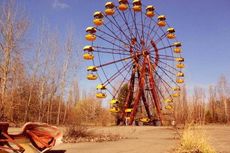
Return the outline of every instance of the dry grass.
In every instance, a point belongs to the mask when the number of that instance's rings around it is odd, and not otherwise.
[[[96,133],[91,130],[90,130],[85,126],[72,126],[68,128],[67,129],[65,133],[63,138],[63,142],[68,143],[72,143],[89,142],[96,142],[113,141],[117,141],[121,139],[125,139],[125,137],[121,137],[121,136],[117,134],[105,133]]]
[[[180,141],[180,145],[176,151],[174,152],[179,153],[216,153],[215,149],[208,143],[207,137],[203,131],[198,127],[194,126],[195,127],[189,126],[184,130],[184,131]]]

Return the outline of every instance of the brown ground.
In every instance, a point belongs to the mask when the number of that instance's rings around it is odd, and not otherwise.
[[[128,139],[126,139],[114,142],[90,143],[67,144],[63,144],[57,147],[57,149],[65,149],[69,153],[167,153],[179,143],[178,137],[175,131],[170,128],[164,127],[112,127],[108,128],[98,128],[94,130],[101,132],[108,132],[122,135],[128,137]],[[220,126],[214,125],[216,126],[205,126],[203,127],[211,144],[215,147],[218,152],[223,153],[230,153],[230,126]]]
[[[219,153],[230,153],[230,126],[218,125],[214,125],[216,126],[207,126],[203,127],[210,143],[216,150]]]
[[[58,146],[58,149],[66,149],[68,153],[78,153],[76,152],[83,153],[164,153],[171,149],[174,145],[175,147],[176,142],[173,138],[174,136],[174,132],[170,129],[165,128],[161,127],[111,127],[109,128],[103,128],[97,129],[97,131],[102,132],[108,132],[116,134],[119,134],[123,136],[128,137],[128,139],[121,140],[113,142],[91,143],[66,144],[61,144],[63,145]]]
[[[103,133],[103,132],[108,133],[119,134],[129,138],[113,142],[108,142],[94,143],[92,142],[88,143],[66,144],[61,144],[54,149],[60,150],[58,149],[64,150],[68,153],[167,153],[179,143],[178,137],[174,130],[170,128],[164,127],[105,127],[99,128],[92,129],[98,132]],[[210,142],[219,153],[230,153],[230,126],[214,125],[216,126],[204,126],[203,128]]]

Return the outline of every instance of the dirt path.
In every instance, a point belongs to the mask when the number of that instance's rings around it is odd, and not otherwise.
[[[204,126],[203,128],[208,139],[212,145],[218,152],[219,153],[230,153],[230,126],[220,125],[216,125],[212,126]]]
[[[107,128],[97,129],[97,131],[104,132],[111,132],[109,133],[119,134],[128,137],[128,139],[126,139],[114,142],[91,143],[66,144],[63,144],[57,147],[57,149],[63,149],[67,150],[67,153],[166,153],[170,151],[177,143],[178,140],[174,139],[176,136],[175,132],[172,129],[164,127],[109,127],[111,128]]]

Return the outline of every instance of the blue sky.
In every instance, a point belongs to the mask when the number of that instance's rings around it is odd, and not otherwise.
[[[160,0],[142,0],[145,5],[151,4],[155,6],[158,13],[166,15],[168,23],[176,29],[177,38],[183,43],[183,55],[186,61],[186,83],[189,87],[198,86],[207,87],[208,85],[216,83],[220,75],[230,76],[230,8],[229,10],[230,0]],[[43,17],[48,20],[49,24],[58,28],[60,33],[64,33],[70,24],[74,25],[76,42],[78,46],[75,50],[80,50],[86,44],[84,38],[86,26],[92,25],[92,14],[97,10],[103,10],[104,8],[105,0],[18,0],[18,3],[25,8],[28,15],[32,22],[30,32],[31,40]],[[78,76],[83,83],[87,82],[85,75],[84,69],[81,69]],[[115,2],[118,0],[110,0]],[[90,88],[92,87],[88,86],[86,87]]]

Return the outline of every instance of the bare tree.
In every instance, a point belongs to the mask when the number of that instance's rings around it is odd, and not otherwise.
[[[223,107],[224,113],[224,122],[229,122],[228,106],[227,104],[228,96],[230,93],[230,89],[228,85],[227,78],[226,80],[225,76],[221,76],[219,80],[217,85],[218,95]]]
[[[69,33],[68,31],[67,39],[65,43],[64,52],[65,50],[64,54],[66,55],[65,58],[62,71],[61,76],[61,83],[60,81],[61,89],[61,95],[59,96],[64,97],[65,93],[66,83],[67,80],[66,79],[69,68],[70,63],[71,61],[71,57],[73,53],[73,36],[71,30]],[[58,109],[56,123],[58,126],[60,123],[61,107],[61,101],[59,101],[58,105]],[[64,110],[63,123],[65,122],[66,114],[67,109]]]
[[[210,86],[209,89],[209,97],[208,101],[209,99],[208,103],[209,107],[208,105],[208,110],[210,113],[211,119],[212,120],[208,122],[216,122],[218,121],[217,110],[216,102],[217,102],[216,87],[214,86]]]
[[[193,118],[196,123],[204,124],[205,120],[205,93],[204,89],[203,89],[199,87],[195,87],[194,89],[193,100]]]
[[[29,23],[27,17],[21,11],[20,13],[15,10],[17,10],[14,1],[8,1],[2,5],[0,9],[0,15],[1,13],[0,20],[0,45],[1,61],[1,65],[0,70],[1,74],[0,78],[1,84],[0,106],[1,112],[0,117],[3,118],[3,114],[5,113],[6,101],[5,101],[7,94],[8,82],[9,84],[10,78],[10,74],[12,70],[13,58],[15,54],[19,53],[21,44],[23,39],[23,37],[28,27]]]

